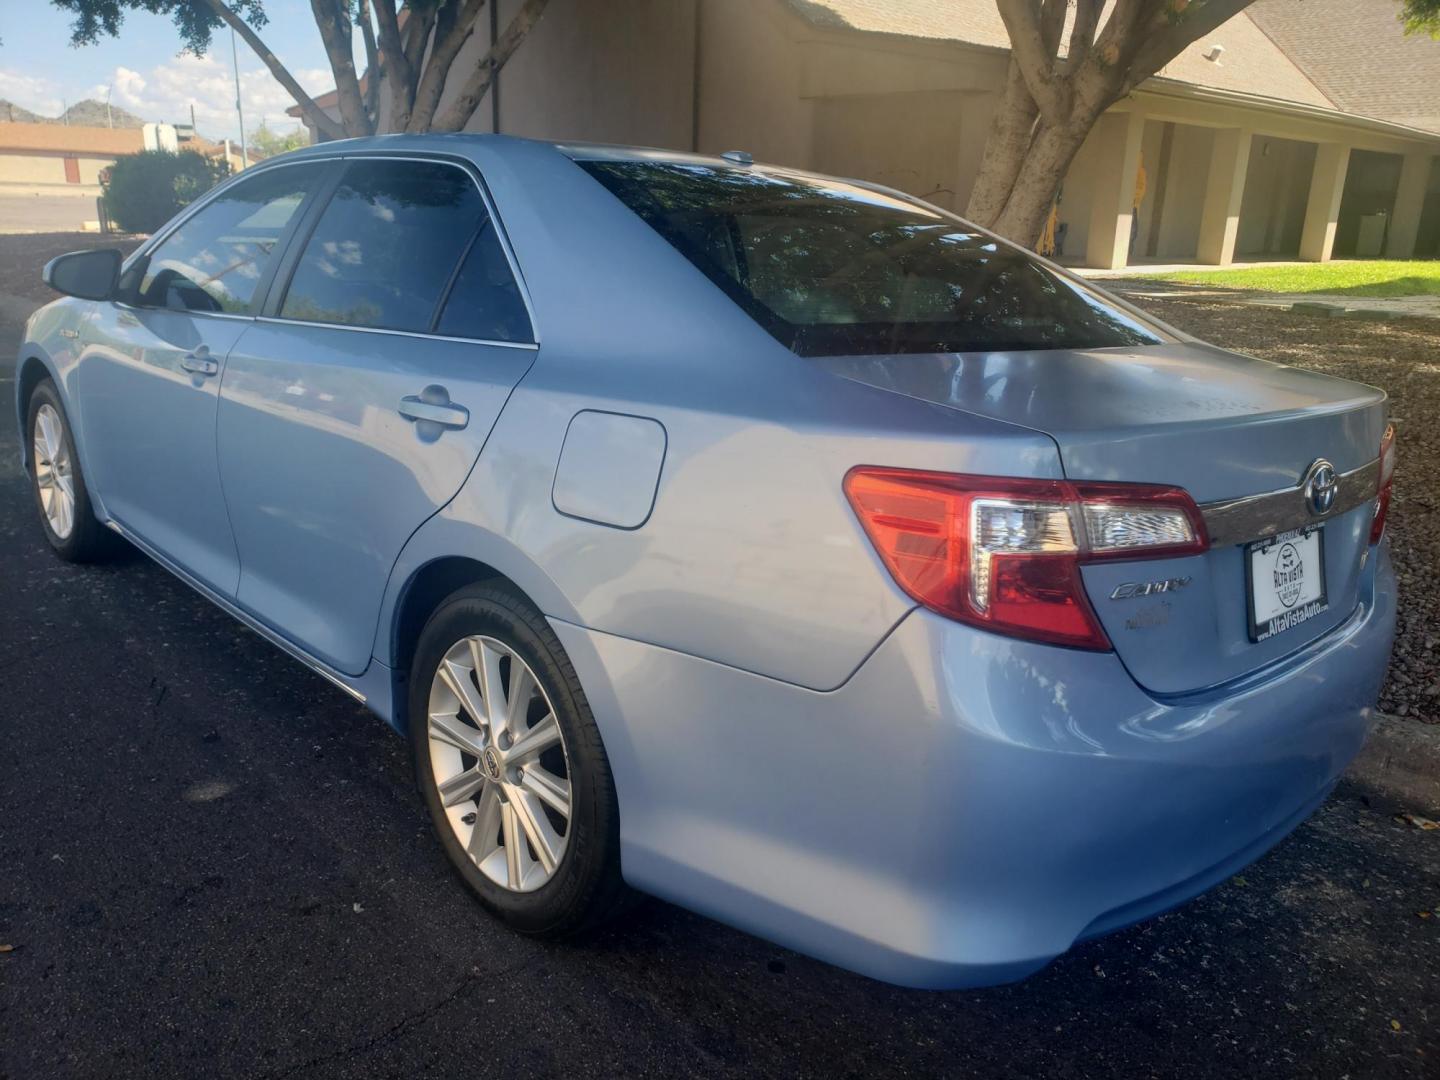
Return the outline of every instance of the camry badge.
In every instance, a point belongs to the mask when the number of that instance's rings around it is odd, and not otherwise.
[[[1176,592],[1190,584],[1191,580],[1189,576],[1146,582],[1133,582],[1121,584],[1114,589],[1110,595],[1110,600],[1119,600],[1144,597],[1159,594]]]
[[[1326,515],[1335,505],[1339,490],[1339,479],[1333,464],[1322,458],[1316,460],[1308,469],[1302,484],[1307,506],[1312,514],[1317,517]]]

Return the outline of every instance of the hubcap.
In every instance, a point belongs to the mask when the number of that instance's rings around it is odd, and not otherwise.
[[[552,878],[565,855],[570,834],[571,782],[566,748],[554,710],[530,667],[508,647],[494,638],[474,636],[459,641],[444,655],[431,686],[428,719],[429,756],[433,775],[450,829],[480,871],[498,885],[517,892],[534,891]]]
[[[55,408],[48,403],[41,405],[37,411],[33,435],[33,454],[35,465],[35,480],[39,494],[42,510],[53,533],[61,540],[67,539],[74,528],[75,501],[71,458],[65,443],[63,420]]]

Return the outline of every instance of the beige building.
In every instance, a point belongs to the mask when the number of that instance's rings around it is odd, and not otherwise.
[[[1402,38],[1394,0],[1263,0],[1197,43],[1103,116],[1074,162],[1059,193],[1059,257],[1101,268],[1141,261],[1228,263],[1237,259],[1440,255],[1440,42]],[[544,18],[517,52],[473,117],[469,128],[543,138],[618,142],[706,152],[743,148],[762,160],[882,182],[963,212],[1008,63],[1007,37],[992,0],[552,0]],[[496,20],[473,35],[454,68],[461,72],[483,57],[495,24],[503,28],[522,0],[495,0]],[[1144,196],[1134,206],[1142,170]]]
[[[138,152],[145,146],[142,129],[118,129],[18,122],[0,122],[0,185],[20,185],[32,188],[53,188],[58,192],[99,194],[99,173],[114,163],[118,156]]]

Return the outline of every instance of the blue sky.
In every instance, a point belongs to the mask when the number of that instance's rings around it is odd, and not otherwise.
[[[44,0],[24,0],[25,15],[18,19],[18,0],[3,0],[0,15],[0,97],[43,115],[58,115],[64,104],[89,97],[104,101],[107,87],[111,87],[111,102],[150,121],[187,122],[192,102],[201,132],[214,138],[237,137],[229,29],[218,32],[211,52],[204,57],[182,56],[179,36],[170,20],[142,12],[128,13],[119,37],[78,49],[70,46],[70,17]],[[260,32],[263,39],[309,92],[329,90],[333,83],[308,0],[268,0],[266,7],[271,22]],[[291,130],[298,122],[284,114],[293,101],[243,41],[237,39],[246,127],[251,130],[263,119],[274,130]]]

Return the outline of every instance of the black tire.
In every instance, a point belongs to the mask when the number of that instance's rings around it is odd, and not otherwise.
[[[619,811],[613,778],[601,737],[572,664],[547,621],[526,599],[500,583],[484,583],[463,588],[446,599],[431,616],[420,636],[410,674],[409,732],[418,785],[438,838],[452,866],[490,912],[521,933],[554,938],[574,935],[603,923],[625,908],[632,896],[620,877]],[[460,641],[479,634],[499,641],[527,663],[548,699],[561,729],[571,789],[571,807],[565,851],[549,880],[531,892],[516,892],[490,879],[468,855],[451,825],[442,806],[430,760],[429,707],[431,688],[442,658]]]
[[[24,436],[30,460],[31,487],[41,525],[50,546],[59,557],[68,562],[83,563],[103,561],[114,555],[119,545],[117,536],[99,521],[95,515],[68,416],[55,385],[48,377],[35,385],[27,404]],[[67,536],[59,536],[45,512],[39,481],[40,463],[36,460],[35,447],[37,418],[47,404],[57,413],[61,424],[61,434],[68,456],[70,480],[73,492],[73,523]]]

